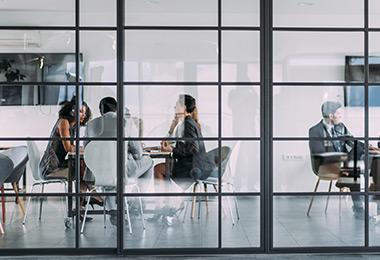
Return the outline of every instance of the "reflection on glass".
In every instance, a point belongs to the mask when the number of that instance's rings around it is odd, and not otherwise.
[[[116,26],[116,0],[80,0],[80,26]]]
[[[369,26],[372,27],[380,27],[379,13],[380,7],[380,2],[376,0],[369,0]]]
[[[357,214],[353,214],[351,208],[351,203],[346,201],[344,196],[315,196],[314,201],[313,210],[309,217],[306,214],[307,207],[312,197],[276,197],[274,199],[274,223],[274,240],[273,242],[275,247],[323,247],[346,246],[364,246],[364,212]],[[328,207],[325,212],[327,200],[328,200]]]
[[[260,244],[260,197],[233,197],[225,196],[222,202],[224,215],[222,219],[222,247],[258,247]]]
[[[369,65],[369,82],[380,82],[379,67],[380,69],[380,50],[378,46],[379,46],[380,38],[380,34],[376,32],[371,32],[369,35],[369,61],[368,59]],[[356,71],[354,71],[358,74],[363,74],[364,68],[364,57],[360,57],[362,58],[357,62]]]
[[[163,137],[167,136],[173,121],[176,117],[175,108],[176,102],[180,94],[191,94],[196,100],[199,120],[203,137],[215,137],[218,132],[217,128],[218,124],[217,86],[201,86],[197,87],[191,86],[127,86],[124,91],[125,93],[125,105],[129,110],[132,117],[139,119],[139,127],[138,132],[132,133],[132,137]]]
[[[275,0],[273,3],[274,23],[273,21],[274,26],[285,27],[360,27],[364,27],[364,2],[361,0],[352,0],[314,1]]]
[[[379,101],[380,93],[380,86],[369,86],[368,90],[369,98],[369,115],[368,113],[369,119],[369,136],[372,137],[378,138],[380,135],[380,127],[379,129],[380,122],[379,111],[380,105]],[[377,147],[377,143],[372,144]]]
[[[217,33],[213,31],[147,31],[149,30],[137,31],[133,30],[125,32],[125,66],[124,77],[126,81],[217,81],[217,51]]]
[[[260,122],[260,90],[258,86],[234,86],[236,87],[223,86],[222,93],[222,109],[223,129],[222,135],[225,137],[258,137],[260,134],[259,128]]]
[[[330,137],[326,137],[323,141],[280,141],[274,142],[274,159],[273,161],[274,173],[274,192],[312,192],[317,185],[318,179],[320,179],[317,191],[328,192],[330,183],[332,181],[331,191],[337,192],[348,190],[350,186],[352,191],[364,191],[364,183],[364,156],[365,150],[359,148],[364,145],[364,140],[358,140],[357,147],[357,170],[354,172],[353,150],[337,152],[335,149],[335,145]],[[324,150],[317,153],[312,153],[316,146],[322,146]],[[346,143],[348,150],[351,140],[347,141],[338,141]],[[342,179],[338,178],[345,177]]]
[[[60,0],[14,0],[10,1],[2,1],[0,4],[1,13],[0,18],[0,24],[3,26],[74,26],[75,22],[75,0],[60,1]]]
[[[260,141],[240,141],[223,141],[222,148],[227,150],[228,154],[222,162],[222,192],[256,192],[260,191]],[[217,185],[217,180],[214,181]]]
[[[23,224],[24,216],[20,208],[15,203],[15,197],[6,197],[7,204],[5,203],[6,216],[5,223],[3,223],[5,233],[0,241],[2,249],[19,248],[71,248],[75,247],[75,222],[70,222],[70,228],[65,227],[67,214],[65,205],[66,201],[65,197],[35,197],[31,197],[26,220],[24,226]],[[39,220],[40,212],[40,207],[41,203],[43,208],[41,216]]]
[[[340,109],[342,119],[341,120],[347,127],[353,136],[358,137],[364,136],[364,102],[364,91],[363,87],[337,86],[289,86],[284,87],[275,87],[273,99],[274,119],[274,136],[279,137],[287,136],[288,137],[308,137],[309,128],[322,120],[321,106],[326,101],[338,101],[342,106]]]
[[[155,25],[160,26],[217,26],[217,0],[194,0],[190,2],[186,0],[164,0],[152,2],[153,1],[125,0],[125,25],[130,26],[135,25],[140,26],[144,25],[149,26]]]
[[[116,203],[116,196],[106,196],[102,199],[108,203],[104,205],[98,205],[93,203],[93,200],[90,199],[89,203],[85,209],[82,213],[82,218],[86,217],[86,221],[80,221],[81,227],[80,226],[81,234],[79,239],[80,247],[85,248],[99,247],[104,248],[111,247],[116,248],[116,214],[117,210]],[[85,197],[80,200],[87,202],[88,198],[89,197]],[[85,213],[87,210],[87,214]]]
[[[193,197],[141,197],[144,210],[145,222],[147,232],[144,232],[141,216],[139,209],[139,198],[128,198],[130,222],[133,228],[131,233],[127,224],[124,234],[124,247],[128,249],[139,248],[180,248],[217,247],[218,243],[217,235],[218,225],[217,217],[218,211],[218,200],[216,197],[208,196],[207,204],[203,201],[198,201],[195,197],[197,205],[193,207],[192,204]],[[128,219],[127,212],[124,218]],[[192,210],[195,214],[192,218]],[[199,207],[201,211],[198,216]]]
[[[364,56],[364,34],[360,32],[282,32],[278,31],[274,33],[274,43],[273,47],[274,63],[273,70],[274,78],[281,82],[285,81],[328,82],[341,82],[345,81],[345,74],[344,72],[346,56]]]
[[[80,51],[84,57],[84,61],[86,65],[84,68],[84,79],[81,81],[94,82],[116,82],[116,33],[113,31],[90,31],[92,32],[87,31],[85,32],[81,32]],[[96,42],[96,48],[94,48],[94,42]]]
[[[260,49],[259,32],[243,32],[239,31],[235,32],[229,31],[225,31],[222,35],[222,39],[223,43],[222,48],[222,55],[223,59],[222,64],[222,80],[229,82],[256,82],[260,81]]]
[[[222,24],[225,26],[259,26],[260,20],[260,1],[256,0],[222,0]]]

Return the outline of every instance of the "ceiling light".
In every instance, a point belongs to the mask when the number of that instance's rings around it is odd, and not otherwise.
[[[310,7],[315,5],[315,3],[311,2],[298,2],[298,6],[305,7]]]

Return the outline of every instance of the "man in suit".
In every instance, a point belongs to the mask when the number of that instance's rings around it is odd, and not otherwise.
[[[101,116],[90,121],[86,128],[86,137],[116,137],[116,129],[117,117],[116,113],[117,109],[117,101],[112,97],[105,97],[100,101],[99,106]],[[146,175],[153,174],[153,160],[148,156],[143,156],[143,148],[141,142],[136,140],[129,140],[126,148],[127,162],[126,177],[139,178]],[[125,137],[128,137],[130,132],[133,131],[134,124],[128,110],[124,117]],[[107,205],[111,215],[110,220],[112,224],[116,225],[116,204],[114,199],[109,199],[108,196]]]
[[[323,138],[323,140],[309,140],[309,146],[311,154],[314,154],[328,152],[343,152],[348,153],[349,160],[354,159],[354,142],[350,140],[334,140],[333,138],[353,136],[342,122],[341,104],[339,102],[327,101],[321,105],[322,118],[323,117],[321,121],[309,129],[309,138]],[[356,218],[363,218],[364,214],[363,204],[360,196],[352,196],[353,204],[353,211]],[[357,146],[357,158],[360,159],[364,153],[364,144],[358,141]],[[355,188],[351,188],[351,191],[360,191],[360,187]]]

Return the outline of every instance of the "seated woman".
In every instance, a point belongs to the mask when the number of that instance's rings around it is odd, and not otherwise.
[[[161,142],[161,150],[164,151],[171,152],[174,162],[171,174],[172,179],[178,184],[185,188],[192,184],[195,179],[206,179],[212,173],[216,166],[214,162],[207,156],[204,143],[201,139],[203,138],[198,118],[198,113],[195,99],[191,95],[180,95],[176,105],[176,114],[183,114],[183,126],[178,126],[178,137],[185,139],[176,142],[173,148],[168,141]],[[161,164],[155,167],[155,177],[159,179],[164,179],[166,171],[165,166]]]
[[[49,142],[39,165],[42,175],[46,178],[52,177],[55,178],[68,178],[68,163],[65,158],[68,152],[75,152],[75,145],[70,140],[70,138],[74,138],[76,121],[75,97],[73,97],[71,101],[63,103],[61,108],[59,111],[58,119],[53,128],[50,135],[51,140]],[[79,111],[80,125],[83,126],[88,122],[91,117],[91,111],[88,105],[84,101]],[[81,192],[85,192],[89,185],[83,181],[85,166],[81,160],[80,171],[81,180],[80,181]],[[64,141],[63,138],[67,138]]]

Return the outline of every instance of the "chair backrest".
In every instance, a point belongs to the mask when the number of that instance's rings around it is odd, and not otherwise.
[[[116,153],[117,147],[116,141],[103,141],[93,140],[86,145],[84,152],[84,160],[87,166],[95,176],[96,180],[96,185],[106,187],[115,187],[117,183],[117,163],[116,165],[117,157],[117,151]]]
[[[41,180],[41,175],[39,165],[41,158],[41,153],[35,141],[29,141],[31,140],[27,141],[27,151],[29,160],[29,164],[32,171],[32,175],[34,180]]]
[[[12,172],[12,173],[5,181],[5,183],[9,183],[18,182],[23,174],[26,167],[26,165],[28,161],[28,154],[27,147],[25,146],[15,146],[17,147],[12,147],[3,152],[3,154],[9,157],[12,161],[14,166]]]
[[[0,154],[0,187],[4,182],[11,174],[14,166],[12,161],[8,156],[1,153]]]
[[[221,149],[221,171],[222,177],[224,173],[230,156],[231,154],[231,148],[227,146],[222,146]],[[209,157],[210,158],[212,159],[216,166],[218,166],[219,162],[219,148],[215,148],[206,153]]]

